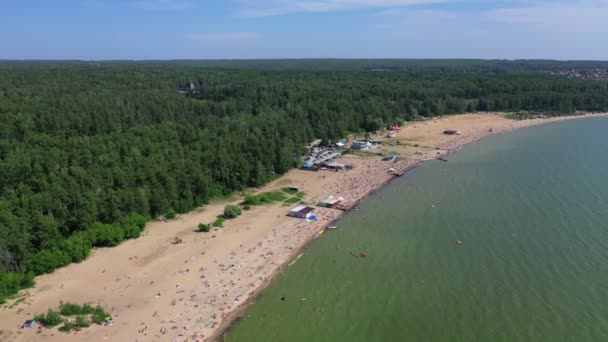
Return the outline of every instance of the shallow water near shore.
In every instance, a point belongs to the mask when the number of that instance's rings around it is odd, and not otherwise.
[[[428,342],[481,341],[608,341],[608,153],[608,118],[593,118],[524,129],[468,146],[447,158],[448,162],[426,162],[361,203],[360,210],[347,215],[336,224],[340,228],[328,232],[311,244],[304,256],[286,270],[262,295],[225,337],[226,341],[422,341]],[[360,252],[368,252],[368,259],[359,258]]]

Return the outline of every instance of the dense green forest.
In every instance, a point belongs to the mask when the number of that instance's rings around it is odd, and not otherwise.
[[[362,70],[380,70],[424,72],[470,72],[493,73],[529,73],[534,72],[541,73],[562,71],[571,69],[586,70],[608,70],[608,61],[567,61],[545,60],[492,60],[470,59],[275,59],[241,60],[201,60],[123,61],[103,62],[104,65],[135,65],[139,66],[186,67],[213,69],[245,69],[275,71],[280,70],[304,70],[327,71]],[[52,64],[56,66],[67,63],[63,61],[51,62],[38,62],[33,61],[24,63],[46,66]],[[0,61],[5,65],[23,66],[24,62]],[[71,63],[84,63],[78,60]]]
[[[268,69],[335,70],[382,70],[405,71],[458,72],[514,73],[545,72],[553,72],[571,69],[590,70],[597,69],[608,70],[608,61],[564,61],[542,60],[489,60],[467,59],[377,59],[345,59],[294,59],[290,60],[225,60],[205,61],[205,66],[214,67],[233,68]],[[201,65],[199,61],[175,61],[174,63],[189,65]]]
[[[189,61],[167,62],[0,62],[0,300],[33,282],[33,275],[49,272],[58,267],[83,260],[94,246],[113,246],[125,239],[137,237],[147,220],[171,210],[186,212],[216,197],[263,183],[297,165],[307,143],[316,138],[332,140],[350,133],[376,130],[393,123],[439,115],[481,111],[533,111],[559,115],[577,110],[608,111],[608,84],[595,81],[570,80],[545,75],[537,64],[555,67],[561,62],[548,62],[452,61],[377,61],[345,61],[342,68],[338,60],[297,61],[232,61],[204,62]],[[191,79],[200,89],[199,93],[179,94],[175,88]]]

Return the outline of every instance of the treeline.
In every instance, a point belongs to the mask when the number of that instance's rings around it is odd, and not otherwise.
[[[216,197],[261,184],[297,165],[307,143],[318,137],[328,141],[355,132],[373,131],[393,123],[440,115],[480,111],[534,111],[555,114],[571,113],[576,110],[599,111],[608,110],[608,88],[606,83],[561,79],[538,74],[507,74],[497,75],[482,73],[271,70],[238,70],[206,68],[194,63],[63,63],[5,62],[0,67],[0,299],[31,283],[34,276],[85,258],[93,246],[114,246],[124,239],[137,237],[147,219],[172,211],[186,212]],[[175,87],[192,79],[201,93],[179,94]]]
[[[472,59],[261,59],[257,60],[188,60],[154,61],[137,62],[129,61],[113,62],[113,64],[132,65],[161,66],[165,67],[170,66],[208,68],[267,70],[301,70],[330,71],[345,70],[352,71],[361,70],[384,71],[435,72],[449,73],[454,72],[497,73],[501,74],[508,73],[552,72],[574,69],[583,70],[590,70],[599,69],[608,70],[608,61],[583,61],[531,60],[516,60],[496,59],[492,60]]]

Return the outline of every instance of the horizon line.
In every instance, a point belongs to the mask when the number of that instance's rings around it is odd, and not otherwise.
[[[0,62],[42,62],[46,61],[55,62],[160,62],[183,61],[277,61],[282,61],[289,60],[300,61],[304,60],[321,61],[338,61],[343,60],[354,61],[358,60],[381,61],[385,60],[396,61],[448,61],[452,60],[465,61],[540,61],[575,62],[608,62],[608,60],[596,59],[563,59],[541,58],[476,58],[472,57],[468,58],[462,58],[458,57],[454,58],[447,57],[435,58],[420,58],[382,57],[366,58],[344,57],[287,57],[283,58],[191,58],[154,59],[73,59],[69,58],[61,59],[49,58],[51,59],[35,58],[11,59],[0,59]]]

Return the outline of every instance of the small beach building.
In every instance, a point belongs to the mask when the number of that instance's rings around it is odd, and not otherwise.
[[[365,151],[370,149],[372,145],[372,143],[368,141],[353,141],[350,148],[356,151]]]
[[[305,219],[309,219],[313,214],[314,208],[305,206],[298,206],[292,209],[291,209],[288,215],[289,216],[297,218]]]
[[[329,163],[323,163],[321,166],[331,170],[341,171],[346,170],[346,165],[344,164],[332,162],[327,162]]]
[[[189,93],[198,93],[200,92],[200,88],[197,88],[194,83],[195,82],[189,81],[186,86],[179,87],[178,86],[177,91],[182,94]]]
[[[334,208],[334,209],[340,206],[344,199],[342,197],[336,198],[332,196],[329,197],[321,202],[319,204],[320,207],[330,208]]]

